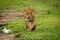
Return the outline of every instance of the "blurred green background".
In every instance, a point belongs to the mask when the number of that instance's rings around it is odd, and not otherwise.
[[[10,11],[9,12],[23,12],[24,7],[25,8],[29,8],[29,7],[34,9],[36,13],[35,17],[36,15],[36,23],[37,27],[35,31],[29,32],[25,29],[23,17],[20,18],[16,20],[11,22],[12,21],[8,22],[8,25],[4,26],[9,28],[14,32],[12,33],[16,33],[21,34],[21,37],[15,40],[60,40],[60,0],[0,0],[0,14]],[[11,11],[11,10],[12,10],[13,11]]]

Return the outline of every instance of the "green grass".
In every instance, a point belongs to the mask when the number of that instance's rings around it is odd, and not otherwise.
[[[36,15],[35,16],[36,16],[36,25],[38,25],[36,26],[36,30],[35,31],[32,31],[30,32],[26,30],[25,26],[24,26],[24,20],[23,17],[20,18],[14,21],[8,22],[8,25],[6,26],[4,26],[12,30],[13,33],[18,33],[18,34],[21,34],[20,38],[17,39],[16,40],[60,40],[60,9],[59,9],[60,8],[60,6],[58,7],[58,9],[54,7],[53,6],[54,3],[56,3],[57,1],[60,3],[60,1],[57,0],[48,0],[48,1],[45,1],[45,0],[0,0],[0,8],[2,8],[2,10],[7,9],[7,8],[13,8],[13,10],[17,12],[17,11],[23,11],[23,9],[28,7],[34,8],[36,12]],[[48,14],[48,10],[50,10],[49,14]],[[59,9],[59,10],[58,10]],[[1,12],[2,13],[2,12]]]
[[[22,11],[24,8],[31,7],[31,8],[35,8],[37,10],[41,9],[42,7],[43,9],[48,8],[52,6],[53,2],[51,3],[49,2],[48,3],[45,2],[45,3],[42,0],[38,0],[38,1],[37,0],[0,0],[0,8],[3,10],[5,9],[12,9],[13,8],[14,11]],[[44,8],[43,8],[44,7]]]
[[[26,30],[24,24],[23,17],[21,17],[21,18],[16,20],[16,21],[11,22],[10,21],[6,27],[10,28],[13,32],[14,33],[22,34],[21,35],[21,37],[16,40],[60,40],[59,36],[60,38],[60,24],[59,26],[60,22],[60,19],[58,15],[50,14],[51,15],[46,15],[36,14],[36,22],[37,26],[35,31],[32,31],[30,32]]]

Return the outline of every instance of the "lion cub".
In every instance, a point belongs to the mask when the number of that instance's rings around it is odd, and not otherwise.
[[[24,19],[26,27],[28,31],[31,31],[36,29],[36,24],[35,15],[35,11],[33,9],[29,8],[25,9],[24,8],[24,12],[23,16],[24,14]]]

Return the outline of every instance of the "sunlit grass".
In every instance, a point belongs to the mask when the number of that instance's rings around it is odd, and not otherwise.
[[[58,17],[56,16],[58,15],[44,15],[36,14],[36,22],[37,26],[35,31],[32,31],[30,32],[26,30],[24,25],[24,21],[23,17],[12,22],[9,22],[7,26],[5,26],[9,28],[14,32],[12,33],[17,33],[21,34],[21,37],[17,39],[20,40],[58,40],[60,38],[58,38],[60,31],[59,33],[60,28],[59,30],[60,26],[59,28],[60,24],[59,26],[60,22],[59,23],[60,18]]]

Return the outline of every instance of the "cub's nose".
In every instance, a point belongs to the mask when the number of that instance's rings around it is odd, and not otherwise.
[[[30,17],[27,18],[30,19]]]

